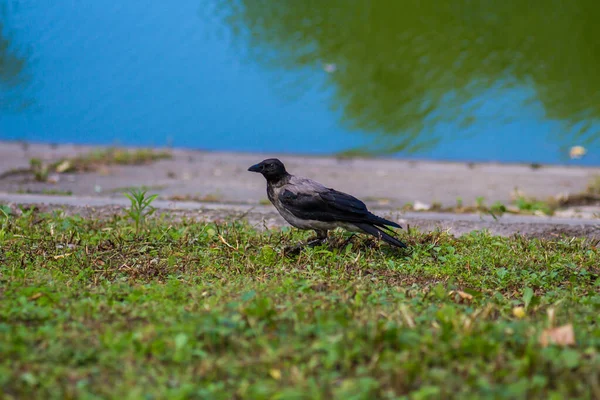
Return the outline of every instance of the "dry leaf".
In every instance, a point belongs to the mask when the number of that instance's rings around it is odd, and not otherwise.
[[[561,346],[567,346],[575,344],[575,338],[573,326],[572,324],[568,324],[563,326],[555,328],[547,329],[543,331],[540,337],[540,343],[544,348],[550,344],[555,344]]]
[[[71,168],[72,164],[71,163],[69,160],[64,160],[64,161],[57,165],[55,169],[57,173],[62,173],[66,171]]]
[[[469,300],[473,299],[473,297],[472,295],[462,291],[457,291],[457,292],[462,299],[466,299]]]
[[[472,300],[473,298],[474,297],[470,294],[459,290],[460,291],[451,291],[450,290],[449,295],[451,295],[455,293],[459,295],[461,299]]]
[[[71,255],[73,253],[65,253],[65,254],[53,256],[53,257],[55,260],[67,257]]]
[[[35,294],[30,297],[29,300],[35,300],[43,296],[44,294],[45,293],[41,293],[39,292]]]

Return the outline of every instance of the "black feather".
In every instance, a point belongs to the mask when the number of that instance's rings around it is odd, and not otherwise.
[[[363,202],[356,198],[348,194],[331,189],[326,192],[304,193],[297,194],[285,189],[279,196],[280,201],[288,210],[298,218],[330,222],[340,221],[343,222],[372,224],[393,233],[389,226],[402,229],[400,225],[392,221],[382,218],[371,213]]]
[[[407,248],[406,244],[395,238],[391,236],[387,233],[381,230],[377,227],[366,223],[356,223],[355,225],[366,233],[370,234],[394,246],[401,248]]]
[[[387,226],[390,226],[401,229],[403,228],[398,224],[394,222],[380,217],[373,214],[369,213],[369,222],[373,223],[375,225],[388,229]]]

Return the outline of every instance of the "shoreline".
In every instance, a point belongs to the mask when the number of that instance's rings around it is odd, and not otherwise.
[[[44,182],[35,181],[34,177],[10,172],[29,168],[31,159],[36,158],[46,164],[76,157],[84,157],[92,152],[116,147],[65,144],[61,145],[0,141],[0,194],[30,194],[34,195],[69,194],[74,197],[124,198],[123,192],[134,187],[144,187],[164,200],[193,201],[200,203],[244,204],[253,205],[267,204],[264,178],[247,172],[247,167],[266,158],[279,156],[291,173],[312,178],[330,187],[352,194],[365,202],[369,208],[396,211],[409,204],[453,206],[460,202],[468,207],[482,201],[488,206],[495,203],[512,204],[516,195],[543,200],[561,195],[583,193],[593,179],[600,177],[600,167],[547,165],[534,168],[526,165],[491,163],[473,163],[437,161],[421,161],[387,158],[349,158],[261,153],[222,152],[160,147],[153,150],[167,151],[171,157],[137,165],[108,165],[89,172],[79,173],[51,174],[50,179]],[[600,211],[600,207],[589,209],[583,206],[584,212],[588,217]],[[130,150],[150,148],[125,146],[120,148]]]
[[[153,146],[139,146],[135,145],[113,144],[56,143],[52,142],[0,139],[0,146],[7,145],[17,145],[22,147],[41,146],[57,149],[63,147],[74,149],[99,149],[120,148],[133,150],[138,149],[149,149],[163,151],[172,151],[197,153],[234,154],[247,155],[263,155],[267,157],[271,154],[276,154],[282,157],[297,157],[309,159],[318,159],[323,158],[341,160],[386,161],[395,161],[411,163],[436,164],[449,164],[473,166],[493,166],[522,167],[534,169],[549,168],[584,169],[600,170],[600,165],[570,165],[566,163],[548,163],[523,161],[477,160],[434,159],[430,158],[395,157],[387,155],[369,155],[365,154],[355,155],[348,155],[341,153],[295,153],[283,151],[275,151],[271,152],[242,150],[226,150],[182,147],[165,145]]]

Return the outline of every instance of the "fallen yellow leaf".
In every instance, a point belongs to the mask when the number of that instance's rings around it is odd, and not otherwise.
[[[64,258],[69,256],[73,253],[65,253],[65,254],[53,256],[54,260]]]
[[[29,300],[35,300],[43,296],[44,294],[45,293],[41,293],[39,292],[35,294],[31,296],[30,296]]]
[[[57,165],[55,169],[57,173],[62,173],[68,170],[71,166],[72,165],[70,161],[68,160],[64,160],[64,161]]]
[[[276,380],[280,380],[281,378],[281,371],[277,369],[271,369],[269,372],[272,378],[274,378]]]
[[[525,309],[522,307],[514,307],[512,311],[514,316],[520,319],[524,318],[526,316]]]
[[[547,329],[543,331],[540,337],[540,343],[544,348],[551,344],[555,344],[561,346],[567,346],[575,344],[575,338],[573,326],[572,324],[568,324],[563,326],[555,328]]]
[[[464,299],[469,300],[473,299],[473,296],[471,294],[458,290],[460,291],[451,291],[450,290],[449,295],[451,295],[455,293],[459,295],[461,299]]]

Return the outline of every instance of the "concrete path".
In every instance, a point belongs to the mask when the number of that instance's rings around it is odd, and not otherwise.
[[[134,186],[146,186],[163,199],[177,197],[225,203],[258,204],[266,200],[265,183],[262,177],[246,171],[249,166],[268,157],[280,157],[291,173],[316,179],[326,185],[352,194],[362,199],[371,207],[395,208],[418,201],[426,203],[439,202],[447,206],[455,205],[458,197],[467,205],[472,205],[480,195],[489,204],[498,201],[507,204],[511,202],[511,193],[517,188],[528,196],[544,199],[564,193],[577,193],[583,191],[592,178],[600,175],[600,168],[549,166],[534,167],[526,165],[480,164],[382,159],[342,159],[331,157],[314,157],[278,154],[254,154],[209,152],[173,149],[173,158],[142,166],[112,166],[95,173],[58,175],[56,183],[40,183],[18,174],[0,180],[0,192],[17,193],[42,193],[50,191],[69,192],[76,196],[94,196],[120,198],[124,189]],[[26,145],[13,142],[0,142],[0,174],[16,168],[27,168],[32,156],[49,161],[85,153],[98,148],[86,146],[30,144]]]

